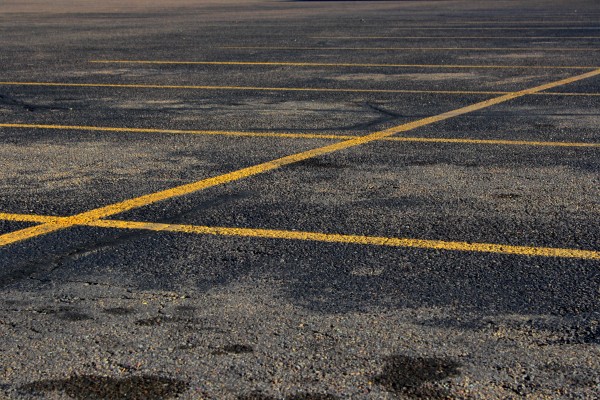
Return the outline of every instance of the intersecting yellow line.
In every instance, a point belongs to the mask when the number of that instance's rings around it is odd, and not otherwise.
[[[587,66],[527,65],[482,65],[460,64],[397,64],[375,63],[335,63],[313,62],[288,62],[266,61],[195,61],[155,60],[90,60],[89,63],[106,64],[136,64],[179,65],[215,65],[238,66],[283,66],[306,67],[319,67],[382,68],[395,68],[460,69],[566,69],[589,70],[599,68],[594,66]]]
[[[576,249],[532,246],[521,246],[501,244],[407,238],[338,234],[314,232],[248,228],[222,227],[214,227],[193,225],[99,219],[77,225],[106,228],[174,232],[181,233],[207,235],[263,238],[270,239],[312,241],[330,243],[342,243],[346,244],[429,249],[448,251],[476,252],[528,256],[566,258],[591,259],[600,260],[600,251]],[[0,213],[0,220],[43,223],[55,223],[67,217],[54,217],[35,215]]]
[[[181,196],[214,186],[224,184],[267,172],[286,165],[379,140],[397,133],[404,132],[503,103],[513,99],[574,82],[600,75],[600,68],[593,71],[508,94],[449,111],[438,115],[422,119],[351,139],[283,157],[270,161],[217,176],[119,202],[87,211],[55,221],[0,235],[0,246],[6,245],[64,229],[77,225],[86,224],[133,209],[141,207],[168,199]]]
[[[358,137],[353,135],[329,134],[292,133],[270,132],[251,132],[229,131],[195,130],[183,130],[148,128],[112,127],[92,126],[64,125],[30,124],[12,123],[0,123],[0,128],[35,129],[64,130],[91,131],[125,133],[150,133],[173,134],[196,135],[214,135],[248,137],[271,137],[295,139],[349,140]],[[549,147],[588,147],[593,148],[600,147],[600,143],[580,142],[534,141],[519,140],[491,139],[447,138],[413,137],[403,137],[394,136],[381,139],[385,141],[402,142],[443,143],[490,145],[544,146]]]

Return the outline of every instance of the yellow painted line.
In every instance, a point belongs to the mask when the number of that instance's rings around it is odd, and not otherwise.
[[[356,137],[349,135],[319,134],[295,133],[258,132],[223,131],[205,130],[184,130],[168,129],[146,128],[113,127],[93,126],[63,125],[26,124],[14,123],[0,123],[0,128],[41,129],[64,130],[92,131],[107,132],[144,133],[176,134],[197,135],[218,135],[229,136],[252,137],[273,137],[288,138],[311,139],[332,139],[343,140]]]
[[[528,256],[591,259],[600,260],[600,251],[574,249],[507,245],[503,244],[481,243],[401,238],[320,233],[314,232],[243,228],[216,227],[139,222],[108,220],[95,220],[87,225],[107,228],[134,229],[188,233],[209,235],[246,237],[338,243],[361,245],[370,245],[394,247],[404,247],[450,251],[477,252]]]
[[[418,25],[410,25],[404,24],[400,21],[397,26],[385,26],[391,31],[419,31],[424,30],[441,31],[452,30],[469,31],[473,30],[482,31],[530,31],[534,30],[553,31],[558,31],[562,30],[567,31],[575,30],[592,31],[600,31],[600,26],[594,26],[590,25],[584,26],[567,26],[563,25],[553,26],[552,25],[546,26],[483,26],[479,27],[470,25],[464,26],[453,24],[452,26],[446,25],[430,25],[426,26]],[[364,28],[376,28],[381,29],[381,25],[365,23],[361,23],[360,26],[355,26],[354,32]],[[276,24],[269,24],[261,23],[260,28],[271,27],[281,29],[282,25]],[[203,25],[226,29],[230,25]],[[306,27],[306,25],[286,24],[285,27]],[[273,32],[269,32],[271,38],[273,36]],[[481,24],[489,25],[487,22]],[[539,23],[532,23],[535,25],[539,25]],[[289,35],[283,37],[287,39]],[[469,22],[463,22],[465,25]]]
[[[535,26],[472,26],[472,24],[478,24],[478,22],[468,23],[470,22],[461,22],[464,24],[469,24],[469,26],[463,26],[455,24],[450,25],[429,25],[425,26],[419,25],[409,25],[405,24],[400,20],[397,26],[385,26],[391,31],[418,31],[425,30],[440,31],[452,30],[469,31],[473,30],[492,31],[530,31],[534,30],[553,31],[558,31],[562,30],[567,31],[573,30],[594,31],[600,31],[600,26],[586,25],[588,26],[567,26],[563,25]],[[364,28],[376,28],[381,29],[381,25],[363,23],[354,27],[354,32]],[[276,24],[266,24],[262,23],[260,25],[262,28],[267,27],[280,28],[283,26]],[[285,27],[306,27],[306,25],[286,24]],[[229,25],[203,25],[224,28]],[[540,25],[543,23],[532,22],[533,25]],[[482,25],[489,25],[489,22],[483,22]],[[290,38],[287,34],[284,38]],[[499,25],[505,22],[498,22]],[[269,33],[273,36],[273,32]],[[509,22],[510,25],[514,24]]]
[[[577,51],[584,52],[595,52],[600,50],[600,49],[595,47],[585,48],[574,48],[568,47],[564,48],[552,47],[295,47],[273,46],[224,46],[220,49],[226,49],[243,50],[247,49],[258,50],[310,50],[338,50],[361,51],[394,51],[398,50],[403,51],[526,51],[530,52],[539,51],[550,51],[573,52]]]
[[[104,127],[96,126],[61,125],[25,124],[17,123],[0,123],[0,128],[68,130],[109,132],[124,133],[149,133],[172,134],[207,135],[215,135],[249,137],[272,137],[296,139],[350,140],[359,137],[352,135],[330,134],[286,133],[256,132],[222,131],[190,130],[157,129],[153,128]],[[600,147],[600,143],[578,142],[534,141],[491,139],[445,138],[407,137],[394,137],[380,139],[385,141],[406,142],[441,143],[474,144],[491,145],[513,145],[536,146],[563,147]]]
[[[309,88],[287,87],[264,87],[242,86],[209,86],[187,85],[168,85],[146,84],[114,84],[92,83],[69,83],[47,82],[30,82],[0,81],[0,86],[35,86],[58,87],[88,87],[111,88],[147,89],[182,90],[217,90],[256,91],[280,91],[303,92],[357,93],[381,93],[404,94],[434,94],[457,95],[502,95],[514,93],[509,91],[488,91],[434,90],[386,89],[365,89],[343,88]],[[600,93],[576,93],[554,92],[547,92],[537,93],[533,93],[534,95],[573,96],[600,96]]]
[[[470,25],[475,25],[479,24],[484,25],[504,25],[508,24],[513,25],[528,25],[533,24],[533,25],[556,24],[588,24],[596,22],[594,21],[572,20],[565,21],[561,20],[540,20],[536,21],[462,21],[461,24]],[[577,29],[574,26],[573,29]]]
[[[555,96],[571,96],[578,97],[576,96],[589,97],[595,97],[600,96],[600,93],[580,92],[545,92],[541,93],[537,93],[536,95]]]
[[[55,222],[65,217],[44,216],[42,215],[23,214],[5,213],[0,213],[0,220],[9,221],[19,222],[23,222],[44,223]]]
[[[460,69],[577,69],[582,70],[599,68],[596,66],[562,66],[502,65],[436,64],[402,64],[368,63],[325,63],[303,62],[282,62],[266,61],[262,62],[248,61],[189,61],[159,60],[90,60],[89,63],[112,64],[130,64],[185,65],[217,65],[240,66],[283,66],[306,67],[331,67],[372,68],[421,68]]]
[[[178,224],[171,224],[114,220],[104,220],[93,220],[79,225],[105,228],[176,232],[182,233],[208,235],[261,238],[285,240],[294,240],[365,245],[396,247],[404,247],[450,251],[477,252],[529,256],[592,259],[600,259],[600,251],[563,248],[528,246],[520,246],[500,244],[419,239],[322,233],[314,232],[248,228],[216,227]],[[54,222],[61,217],[54,217],[0,213],[0,220],[5,220],[27,222]]]
[[[0,236],[0,246],[6,245],[64,229],[77,225],[85,224],[130,210],[158,202],[192,193],[211,187],[228,183],[274,170],[284,166],[338,151],[347,149],[385,138],[399,133],[408,131],[500,104],[517,98],[600,75],[600,68],[593,71],[490,99],[433,116],[414,121],[362,136],[305,151],[227,173],[153,193],[130,199],[94,209],[55,221],[9,233]]]
[[[167,85],[145,84],[113,84],[91,83],[68,83],[46,82],[0,82],[0,85],[27,86],[69,87],[89,87],[112,88],[159,89],[181,89],[204,90],[231,90],[254,91],[287,91],[310,92],[359,93],[385,93],[408,94],[420,94],[424,93],[441,94],[469,94],[494,95],[511,93],[504,91],[440,91],[408,90],[382,89],[323,88],[272,87],[236,86],[210,86],[188,85]]]
[[[473,39],[477,40],[494,39],[570,39],[600,39],[600,36],[312,36],[308,39],[319,39],[352,40],[367,40],[374,39],[378,40],[395,39],[409,40],[434,39]]]
[[[392,30],[403,31],[411,30],[409,31],[430,30],[470,30],[498,30],[515,31],[528,30],[526,31],[535,30],[588,30],[595,31],[600,30],[600,27],[596,26],[584,26],[580,27],[568,26],[526,27],[527,26],[519,27],[474,27],[470,26],[466,27],[456,26],[439,26],[441,27],[433,26],[425,27],[413,26],[408,27],[391,27]],[[371,25],[371,27],[380,27],[375,25]],[[363,24],[361,27],[365,27]]]
[[[506,145],[529,146],[558,147],[581,147],[600,148],[600,143],[574,142],[537,141],[512,140],[490,139],[473,139],[451,138],[434,138],[412,137],[389,137],[382,140],[405,142],[442,143],[468,144],[483,145]]]

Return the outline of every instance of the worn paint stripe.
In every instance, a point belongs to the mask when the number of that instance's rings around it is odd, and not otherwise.
[[[481,65],[459,64],[397,64],[375,63],[333,63],[311,62],[288,62],[266,61],[204,61],[150,60],[90,60],[89,63],[110,64],[142,64],[175,65],[215,65],[238,66],[281,66],[304,67],[334,67],[365,68],[417,68],[464,69],[575,69],[582,70],[599,68],[596,66],[588,66],[526,65]]]
[[[494,95],[511,93],[504,91],[435,91],[413,90],[377,89],[328,88],[270,87],[244,86],[221,86],[199,85],[169,85],[147,84],[115,84],[93,83],[70,83],[48,82],[0,82],[0,85],[15,86],[36,86],[59,87],[84,87],[117,88],[152,89],[181,89],[204,90],[231,90],[254,91],[287,91],[308,92],[373,93],[387,93],[400,94],[404,93],[411,94],[429,93],[436,94],[457,94],[462,95],[466,94],[487,95]]]

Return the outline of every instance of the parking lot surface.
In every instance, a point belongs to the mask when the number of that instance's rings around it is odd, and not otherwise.
[[[153,399],[416,399],[599,398],[600,391],[600,5],[595,1],[191,1],[17,1],[7,0],[0,8],[0,398]]]

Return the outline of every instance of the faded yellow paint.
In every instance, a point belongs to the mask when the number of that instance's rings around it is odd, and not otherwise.
[[[585,70],[599,68],[592,66],[548,66],[544,65],[540,66],[522,65],[480,65],[458,64],[397,64],[375,63],[341,63],[303,62],[247,61],[185,61],[163,60],[90,60],[89,63],[114,64],[148,64],[171,65],[218,65],[241,66],[282,66],[305,67],[346,67],[355,68],[359,67],[364,68],[400,68],[455,69],[572,69]]]
[[[69,83],[47,82],[0,82],[0,85],[13,86],[36,86],[59,87],[87,87],[110,88],[156,89],[204,90],[267,91],[317,92],[352,93],[373,93],[412,94],[430,93],[435,94],[456,94],[463,95],[467,94],[486,95],[494,95],[511,93],[504,91],[436,91],[414,90],[378,89],[328,88],[270,87],[244,86],[216,86],[194,85],[169,85],[147,84],[115,84],[93,83]]]

